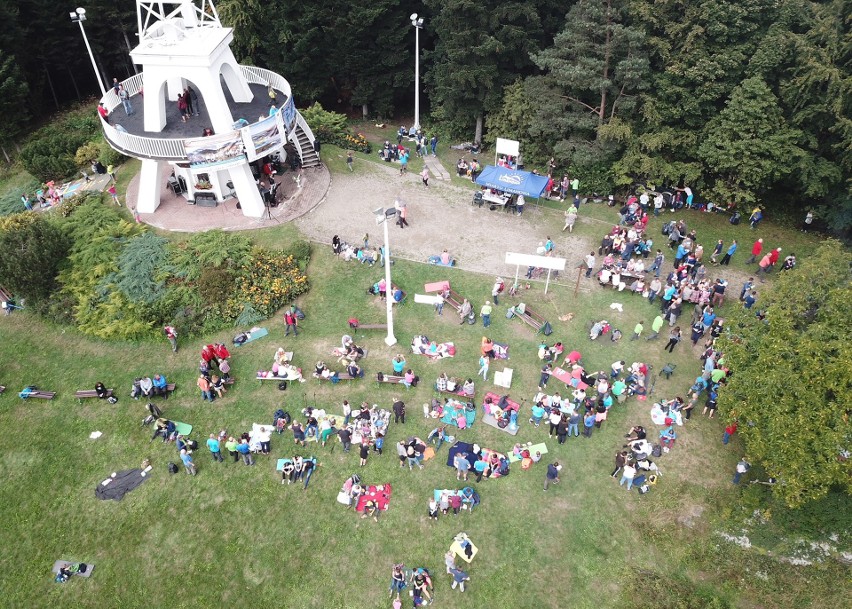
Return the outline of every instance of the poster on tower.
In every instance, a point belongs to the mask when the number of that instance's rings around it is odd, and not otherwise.
[[[241,129],[244,146],[249,162],[261,158],[282,147],[284,143],[284,128],[281,111]]]
[[[194,169],[211,168],[221,169],[241,164],[246,161],[246,152],[241,134],[238,130],[221,134],[198,138],[184,139],[185,150],[190,163],[190,167]]]
[[[288,133],[291,133],[295,127],[296,115],[296,110],[293,98],[291,95],[285,103],[281,110],[281,114],[283,115],[284,124]]]

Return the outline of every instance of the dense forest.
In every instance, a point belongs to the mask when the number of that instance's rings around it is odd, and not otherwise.
[[[748,209],[762,203],[768,211],[800,218],[809,207],[833,230],[848,231],[852,217],[852,0],[579,0],[573,3],[554,0],[424,0],[420,2],[318,0],[310,3],[221,0],[215,4],[224,23],[235,28],[234,51],[239,61],[273,68],[291,81],[299,107],[319,100],[325,107],[384,121],[412,113],[415,36],[408,15],[415,11],[426,20],[420,37],[424,122],[447,137],[490,142],[498,135],[521,140],[526,159],[534,165],[554,156],[593,189],[624,188],[636,183],[689,185],[703,198]],[[69,20],[68,11],[47,0],[0,0],[0,106],[7,117],[0,139],[5,148],[13,147],[36,120],[66,103],[98,92],[78,26]],[[136,42],[135,2],[88,0],[86,29],[103,76],[124,78],[134,73],[126,51]]]

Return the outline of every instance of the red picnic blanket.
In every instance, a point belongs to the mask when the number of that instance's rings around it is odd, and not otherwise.
[[[392,489],[390,484],[382,485],[371,485],[367,487],[366,492],[359,497],[358,503],[356,508],[359,512],[364,511],[367,502],[371,500],[375,501],[380,511],[385,511],[388,509]]]

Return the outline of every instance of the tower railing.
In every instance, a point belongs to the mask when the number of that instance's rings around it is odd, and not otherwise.
[[[153,137],[135,135],[125,131],[120,131],[113,125],[102,121],[102,127],[106,138],[112,146],[126,155],[138,158],[166,161],[187,161],[183,138]],[[278,74],[269,70],[253,66],[240,65],[241,72],[248,83],[270,86],[284,96],[281,105],[291,96],[291,88],[287,80]],[[142,92],[143,82],[143,74],[138,74],[120,82],[132,98]],[[111,87],[100,100],[111,114],[121,104],[121,100]],[[299,114],[296,122],[305,129],[306,124]]]

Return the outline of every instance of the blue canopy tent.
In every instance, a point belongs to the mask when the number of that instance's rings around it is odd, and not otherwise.
[[[487,165],[476,179],[476,184],[512,194],[517,194],[537,199],[541,197],[548,183],[549,178],[524,171],[519,171],[497,166]]]

